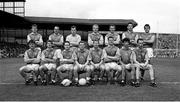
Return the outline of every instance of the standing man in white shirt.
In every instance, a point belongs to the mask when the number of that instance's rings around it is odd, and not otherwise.
[[[66,41],[70,42],[71,50],[75,51],[76,50],[78,46],[80,41],[81,41],[81,36],[78,34],[77,33],[76,26],[72,26],[71,29],[71,34],[66,37]]]
[[[42,35],[37,32],[38,30],[37,25],[35,24],[33,24],[31,30],[33,31],[31,33],[27,35],[27,42],[29,42],[31,40],[35,41],[35,42],[37,46],[37,47],[42,47],[43,45]],[[39,49],[40,49],[41,48],[39,48]]]

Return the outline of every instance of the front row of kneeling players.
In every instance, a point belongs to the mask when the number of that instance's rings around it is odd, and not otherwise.
[[[143,48],[143,39],[138,39],[137,44],[138,42],[138,47],[132,50],[129,46],[130,42],[128,38],[123,39],[123,47],[120,49],[114,45],[114,41],[113,37],[108,37],[108,46],[103,49],[99,48],[99,42],[94,40],[93,44],[93,48],[89,50],[85,48],[85,42],[79,42],[79,48],[75,50],[71,50],[69,42],[64,42],[64,50],[60,51],[53,48],[53,45],[51,41],[47,41],[47,48],[41,52],[41,50],[36,47],[35,42],[31,40],[28,44],[30,49],[25,52],[24,61],[28,64],[20,68],[20,73],[25,80],[27,85],[33,81],[36,86],[37,84],[39,74],[41,77],[42,84],[46,85],[48,83],[54,84],[58,81],[62,82],[65,78],[71,80],[73,85],[79,85],[78,81],[80,80],[80,74],[84,73],[84,75],[88,85],[93,84],[95,79],[100,81],[104,81],[104,77],[106,76],[106,82],[112,84],[116,82],[124,86],[126,83],[125,76],[129,71],[131,76],[131,82],[130,80],[131,85],[138,87],[140,86],[140,69],[149,70],[151,81],[150,85],[154,87],[156,85],[154,77],[154,70],[151,64],[149,64],[149,60],[146,49]],[[99,78],[95,78],[96,72],[99,72],[97,76]],[[57,59],[59,60],[60,64],[57,64]],[[28,73],[30,73],[29,75],[28,77]]]

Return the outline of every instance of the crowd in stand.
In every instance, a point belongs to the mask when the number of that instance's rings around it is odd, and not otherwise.
[[[28,49],[27,45],[15,43],[1,42],[0,45],[0,58],[9,58],[22,57],[26,49],[27,50]]]

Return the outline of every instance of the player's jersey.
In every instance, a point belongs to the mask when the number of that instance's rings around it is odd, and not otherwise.
[[[50,63],[48,61],[44,61],[44,58],[53,59],[55,59],[55,49],[46,49],[42,51],[41,58],[43,64],[46,63]]]
[[[49,36],[49,40],[51,40],[53,42],[62,42],[63,44],[64,40],[63,42],[64,38],[63,40],[63,35],[58,33],[59,34],[52,34]],[[61,46],[54,45],[55,48],[59,48]]]
[[[104,55],[105,58],[106,54],[108,56],[112,56],[113,57],[118,56],[119,58],[119,48],[115,46],[108,46],[104,48],[105,57]],[[110,62],[114,62],[112,59],[111,61],[107,61]]]
[[[37,58],[38,54],[40,50],[38,49],[36,49],[32,50],[31,49],[27,50],[27,52],[28,58],[32,59],[33,58]]]
[[[126,50],[125,48],[121,48],[120,50],[120,54],[121,60],[124,64],[128,64],[131,63],[132,57],[132,50],[130,49]]]
[[[123,40],[125,38],[129,38],[131,42],[132,41],[136,41],[138,36],[137,34],[133,32],[131,33],[127,31],[125,32],[124,32],[122,36],[123,36]],[[130,47],[136,47],[138,45],[131,43],[130,42]]]
[[[79,64],[85,64],[89,58],[88,59],[89,55],[89,51],[86,49],[83,50],[85,51],[81,51],[80,49],[77,49],[75,52],[75,60],[77,60]]]
[[[29,59],[34,59],[32,58],[39,59],[40,59],[40,56],[41,50],[37,48],[33,49],[35,50],[29,49],[25,51],[24,60]],[[40,64],[39,63],[29,62],[26,64],[34,64],[32,63],[36,64]]]
[[[64,49],[61,53],[63,59],[73,59],[74,61],[74,51],[70,50],[66,50]],[[73,64],[73,62],[65,61],[63,61],[63,63],[61,61],[61,64],[68,64]]]
[[[109,37],[113,37],[114,39],[114,44],[117,44],[115,45],[119,44],[120,40],[120,38],[119,34],[118,34],[114,32],[114,34],[110,32],[105,36],[105,44],[108,45],[108,39]]]
[[[152,36],[155,36],[153,34],[149,33],[147,34],[139,34],[139,38],[143,39],[144,40],[150,40]],[[150,43],[144,42],[144,47],[147,48],[152,48],[153,47],[153,43]]]
[[[53,59],[55,52],[55,50],[53,49],[46,49],[41,53],[44,53],[45,57],[46,58]]]
[[[142,49],[136,48],[135,50],[134,48],[135,56],[136,56],[136,60],[140,63],[145,63],[145,62],[147,58],[147,50],[146,49]]]
[[[95,64],[100,63],[103,58],[103,50],[100,48],[99,48],[96,50],[95,48],[91,48],[90,51],[89,56],[89,60],[90,60]]]
[[[93,45],[93,41],[99,41],[99,44],[102,45],[103,45],[103,36],[102,35],[98,33],[96,35],[94,32],[88,35],[88,42],[89,46],[92,46]]]
[[[36,33],[38,34],[31,33],[29,34],[28,35],[30,39],[31,40],[35,41],[39,41],[42,36],[41,35],[41,34]]]

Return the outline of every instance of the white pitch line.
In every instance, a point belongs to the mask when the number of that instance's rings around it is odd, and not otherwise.
[[[25,86],[25,83],[0,83],[0,85],[23,85],[24,84]],[[158,83],[163,84],[171,84],[175,85],[180,84],[180,82],[157,82],[158,85]]]

